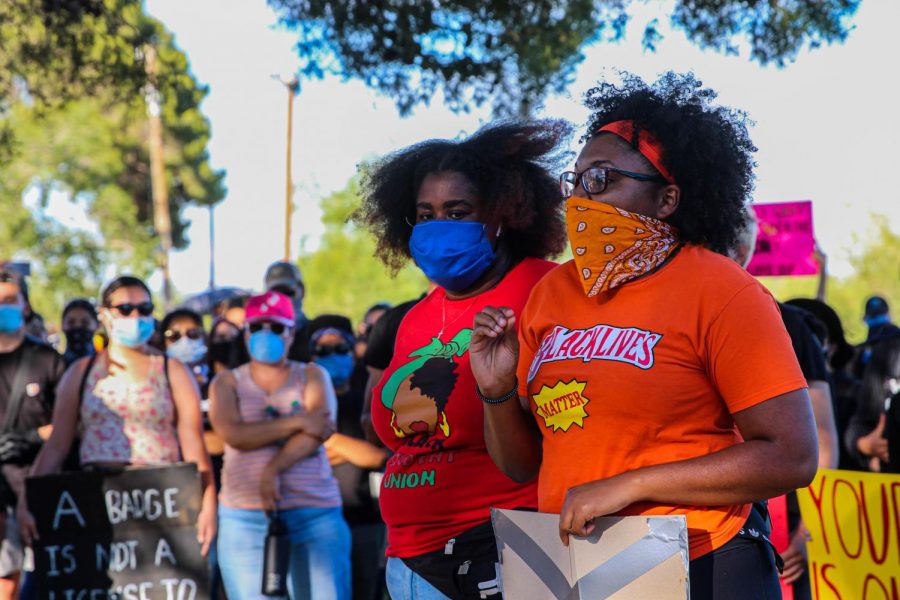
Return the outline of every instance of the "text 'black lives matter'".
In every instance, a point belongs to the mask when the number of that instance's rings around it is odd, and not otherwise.
[[[36,520],[40,538],[34,547],[37,597],[48,600],[206,600],[209,596],[207,563],[201,555],[195,526],[201,503],[201,485],[196,466],[191,463],[158,468],[131,468],[113,472],[82,472],[29,478],[26,483],[29,508]]]

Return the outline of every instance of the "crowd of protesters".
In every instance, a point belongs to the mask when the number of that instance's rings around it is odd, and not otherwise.
[[[204,489],[196,526],[200,552],[209,559],[213,598],[260,599],[264,536],[275,518],[290,537],[289,598],[325,599],[501,598],[496,546],[488,515],[492,507],[559,513],[560,542],[591,533],[593,519],[605,515],[687,515],[692,598],[778,598],[780,583],[794,586],[794,598],[809,598],[803,527],[793,491],[808,484],[819,467],[900,473],[900,334],[884,298],[874,295],[864,303],[868,337],[858,348],[846,342],[841,321],[823,297],[778,303],[744,268],[755,245],[755,225],[748,210],[754,175],[746,115],[714,104],[714,94],[690,76],[668,74],[652,85],[628,76],[622,85],[601,84],[586,96],[591,115],[573,171],[559,172],[570,125],[558,120],[492,123],[462,140],[429,140],[397,151],[367,167],[361,185],[362,203],[354,218],[375,235],[378,256],[392,270],[412,259],[432,284],[421,296],[398,306],[374,303],[356,326],[346,315],[304,313],[305,284],[296,265],[278,261],[265,270],[262,293],[231,297],[206,316],[182,307],[161,316],[144,281],[124,274],[106,285],[99,300],[71,299],[60,316],[62,338],[54,348],[30,302],[26,275],[13,263],[0,262],[0,524],[0,598],[34,598],[27,550],[37,533],[23,482],[31,474],[196,463]],[[788,512],[789,536],[777,551],[768,540],[744,532],[767,529],[769,509]],[[574,258],[560,266],[552,262],[569,244]]]

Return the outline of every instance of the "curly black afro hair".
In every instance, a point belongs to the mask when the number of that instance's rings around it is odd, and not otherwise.
[[[705,87],[693,75],[668,72],[650,85],[634,75],[623,73],[619,84],[603,83],[585,93],[585,104],[592,112],[582,141],[589,140],[600,127],[619,120],[630,120],[636,123],[631,147],[637,149],[637,138],[641,129],[651,132],[664,148],[663,161],[681,190],[679,207],[667,221],[678,228],[681,241],[701,244],[716,252],[725,253],[735,244],[738,234],[745,227],[746,211],[754,185],[753,168],[755,164],[752,155],[756,148],[749,137],[747,126],[752,123],[744,112],[712,104],[718,94]]]
[[[473,184],[484,204],[478,209],[494,225],[502,224],[505,232],[499,241],[514,260],[530,257],[546,258],[560,254],[566,245],[566,231],[562,207],[564,202],[555,174],[561,166],[565,157],[564,145],[571,133],[570,125],[560,120],[524,121],[503,121],[490,124],[463,140],[428,140],[395,152],[364,168],[361,183],[362,205],[354,214],[353,219],[368,228],[377,240],[376,255],[395,272],[411,257],[408,246],[416,216],[415,205],[420,186],[425,178],[432,173],[459,172]]]

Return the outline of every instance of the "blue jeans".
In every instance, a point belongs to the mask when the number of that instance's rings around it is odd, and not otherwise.
[[[410,569],[400,558],[388,557],[386,569],[386,579],[388,591],[393,600],[448,600],[448,598],[423,578]]]
[[[288,531],[292,545],[288,581],[291,600],[349,600],[351,587],[350,562],[351,537],[340,508],[298,508],[278,512]],[[264,546],[269,520],[263,511],[230,508],[219,505],[218,560],[228,600],[271,600],[261,594]]]

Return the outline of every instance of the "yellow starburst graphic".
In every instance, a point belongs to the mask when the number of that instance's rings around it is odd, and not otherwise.
[[[587,383],[574,380],[566,383],[560,381],[552,387],[542,386],[541,391],[532,398],[536,406],[536,413],[542,418],[548,428],[552,427],[554,432],[561,429],[565,432],[574,424],[584,428],[584,419],[589,416],[585,409],[586,404],[590,401],[583,393]]]

